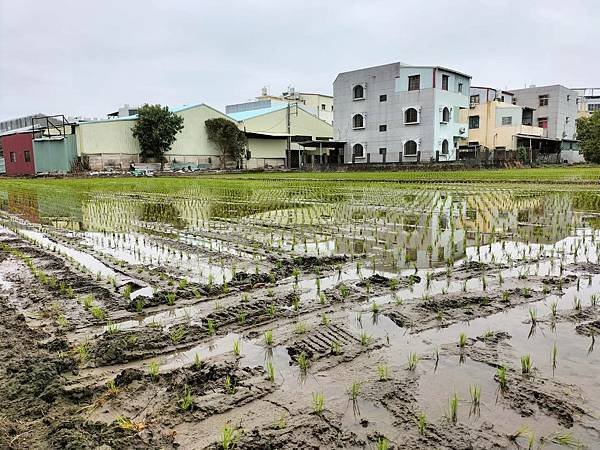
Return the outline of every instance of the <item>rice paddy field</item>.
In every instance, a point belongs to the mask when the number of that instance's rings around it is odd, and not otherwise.
[[[193,177],[0,180],[0,448],[113,449],[523,449],[600,448],[600,353],[594,344],[600,327],[600,168],[427,173],[261,174]]]

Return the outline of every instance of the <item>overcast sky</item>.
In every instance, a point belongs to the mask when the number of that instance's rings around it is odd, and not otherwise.
[[[330,93],[337,72],[398,61],[424,65],[442,65],[473,75],[473,84],[507,88],[560,83],[569,87],[600,87],[600,0],[438,0],[400,1],[303,0],[299,1],[269,0],[210,1],[88,0],[0,0],[0,120],[38,112],[101,117],[123,104],[160,103],[170,105],[203,102],[222,110],[226,104],[252,99],[264,85],[277,94],[292,84],[298,91]]]

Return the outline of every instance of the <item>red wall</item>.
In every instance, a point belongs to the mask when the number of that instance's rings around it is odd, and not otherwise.
[[[6,170],[6,175],[20,175],[35,174],[35,169],[33,149],[33,133],[19,133],[1,137],[3,151]],[[30,158],[29,162],[25,162],[25,151],[29,151]],[[11,162],[11,152],[15,154],[16,162]]]

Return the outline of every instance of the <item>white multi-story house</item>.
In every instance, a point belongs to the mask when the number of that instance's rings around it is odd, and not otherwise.
[[[468,137],[468,124],[460,119],[459,110],[469,108],[470,76],[453,70],[438,66],[414,66],[398,62],[341,73],[334,80],[334,102],[333,115],[334,139],[346,142],[344,153],[344,163],[388,162],[451,161],[456,160],[459,140]]]

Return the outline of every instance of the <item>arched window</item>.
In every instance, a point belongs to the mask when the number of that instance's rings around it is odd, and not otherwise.
[[[353,98],[356,99],[363,99],[364,97],[364,87],[361,85],[355,85],[353,89]]]
[[[407,108],[405,112],[405,122],[406,124],[417,123],[418,121],[418,113],[416,109],[414,108]]]
[[[352,124],[354,129],[357,129],[364,128],[364,118],[362,114],[355,114],[352,119]]]
[[[408,140],[404,145],[404,155],[411,156],[413,156],[417,154],[417,143],[412,140]]]
[[[356,158],[363,158],[365,157],[364,152],[364,147],[362,144],[358,143],[353,145],[353,156]]]
[[[450,112],[449,108],[445,107],[444,107],[442,111],[442,121],[445,122],[449,122],[450,120]]]
[[[441,152],[443,155],[447,155],[449,150],[449,147],[448,140],[444,139],[442,142],[442,147]]]

